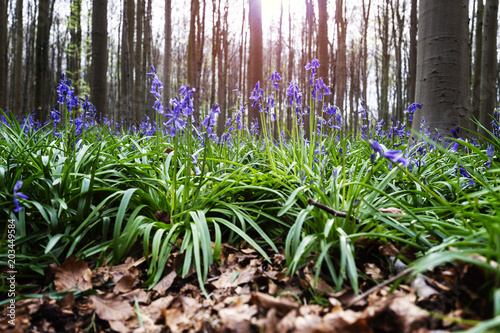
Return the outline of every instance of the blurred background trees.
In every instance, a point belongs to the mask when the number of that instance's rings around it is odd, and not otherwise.
[[[195,108],[206,114],[214,102],[222,107],[217,131],[222,132],[225,121],[237,108],[238,92],[242,93],[242,103],[249,103],[249,96],[257,81],[261,82],[264,93],[263,102],[271,92],[270,74],[277,69],[283,79],[276,97],[281,121],[289,125],[293,111],[288,105],[287,88],[291,79],[303,90],[304,102],[308,105],[309,77],[304,65],[316,58],[320,60],[319,76],[329,87],[333,94],[325,97],[325,102],[334,104],[341,109],[346,126],[351,131],[358,132],[363,120],[357,115],[364,100],[372,118],[390,125],[391,119],[404,120],[406,107],[413,102],[423,103],[428,126],[440,100],[426,99],[416,93],[429,88],[428,75],[417,70],[423,64],[418,57],[430,44],[421,44],[426,37],[434,47],[452,35],[443,20],[439,31],[427,31],[431,18],[426,10],[435,0],[369,0],[355,1],[333,0],[145,0],[0,0],[0,108],[10,110],[20,118],[33,112],[42,124],[57,103],[56,89],[61,71],[67,74],[81,98],[87,93],[100,114],[114,121],[137,126],[145,114],[153,118],[152,99],[145,74],[153,64],[164,84],[163,92],[165,108],[181,86],[188,84],[196,89]],[[459,24],[462,31],[459,50],[466,52],[457,59],[449,57],[442,61],[452,64],[457,60],[462,64],[457,75],[467,92],[465,100],[457,103],[447,92],[442,97],[467,112],[457,112],[461,118],[473,115],[486,126],[498,101],[498,0],[450,1],[448,14],[462,8]],[[258,111],[248,106],[250,118],[258,115]],[[465,127],[465,121],[449,120]],[[439,73],[434,73],[442,86]],[[435,116],[443,118],[444,111]],[[436,49],[438,57],[443,55]]]

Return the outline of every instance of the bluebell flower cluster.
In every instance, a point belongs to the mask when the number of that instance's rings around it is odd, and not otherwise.
[[[409,160],[403,157],[403,154],[401,150],[389,150],[385,151],[381,145],[376,141],[370,138],[369,142],[374,154],[371,155],[372,163],[375,159],[375,156],[378,152],[381,156],[390,160],[394,163],[402,163],[403,167],[407,167],[409,163]]]
[[[23,182],[22,180],[18,180],[15,185],[13,191],[13,196],[14,196],[13,200],[15,207],[14,212],[18,212],[22,210],[22,207],[20,207],[18,199],[25,199],[25,200],[29,199],[29,197],[22,193],[20,190],[22,188]]]

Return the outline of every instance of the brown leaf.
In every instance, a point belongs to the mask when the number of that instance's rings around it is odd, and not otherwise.
[[[379,267],[372,263],[365,263],[364,265],[364,269],[366,274],[371,277],[375,280],[379,280],[385,277],[383,273]]]
[[[284,315],[293,309],[298,308],[298,303],[294,300],[289,299],[291,298],[282,297],[276,298],[272,296],[260,292],[252,293],[251,303],[256,304],[261,305],[264,309],[268,310],[275,307],[277,311],[280,315]]]
[[[130,275],[126,275],[121,278],[120,279],[116,284],[113,289],[114,294],[125,293],[131,291],[134,285],[135,285],[136,279]]]
[[[172,270],[172,271],[161,279],[152,289],[162,296],[165,295],[166,291],[170,288],[174,281],[177,275],[175,270]]]
[[[144,304],[149,304],[150,302],[149,293],[142,289],[135,289],[131,291],[126,293],[121,294],[122,297],[130,303],[135,301],[136,298],[138,302]]]
[[[171,222],[170,214],[168,212],[164,211],[155,211],[154,216],[155,214],[156,219],[160,222],[167,223],[167,224]]]
[[[59,302],[59,306],[63,314],[73,314],[73,308],[75,305],[75,301],[73,293],[67,293]]]
[[[389,214],[406,215],[402,210],[394,207],[390,207],[386,208],[382,208],[378,209],[380,212]],[[397,220],[399,220],[403,217],[393,217]]]
[[[135,277],[137,277],[140,273],[139,269],[135,266],[135,262],[133,258],[129,257],[130,258],[127,258],[123,264],[118,265],[110,267],[110,273],[113,282],[118,282],[123,276],[128,275]]]
[[[96,314],[98,315],[100,319],[109,321],[116,320],[123,321],[134,315],[134,311],[132,306],[130,305],[128,301],[124,300],[122,296],[118,295],[109,294],[105,295],[95,295],[89,296],[94,305]]]
[[[165,312],[161,310],[166,310],[172,303],[175,297],[171,295],[168,295],[168,296],[160,298],[154,301],[149,305],[145,307],[141,307],[141,313],[151,318],[154,323],[158,321],[162,316],[163,312]]]
[[[81,291],[85,291],[92,288],[92,273],[88,266],[85,262],[80,260],[76,261],[76,256],[72,255],[67,258],[61,266],[57,268],[54,277],[54,284],[57,291],[60,292],[70,289],[76,286],[77,289]]]
[[[169,154],[169,153],[173,152],[173,149],[166,147],[168,148],[164,149],[163,153],[165,154]]]
[[[221,322],[225,325],[227,329],[234,331],[240,324],[245,322],[249,323],[251,319],[258,311],[256,305],[249,306],[248,304],[243,304],[234,307],[230,307],[219,310],[219,315]]]

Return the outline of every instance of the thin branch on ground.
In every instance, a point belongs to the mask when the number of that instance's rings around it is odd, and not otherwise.
[[[348,218],[347,213],[342,211],[338,211],[320,202],[314,200],[308,197],[307,201],[309,204],[317,207],[337,217]],[[355,220],[358,224],[362,222],[360,219],[355,217],[356,216],[351,215],[349,219]]]

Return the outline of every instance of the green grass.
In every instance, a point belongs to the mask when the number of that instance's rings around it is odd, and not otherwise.
[[[2,112],[5,121],[0,125],[0,220],[14,219],[16,227],[16,267],[21,277],[42,279],[44,267],[54,262],[61,262],[70,255],[116,264],[140,247],[149,264],[145,285],[151,289],[160,279],[170,254],[176,246],[184,255],[184,262],[178,273],[184,277],[194,265],[202,290],[212,262],[218,262],[222,242],[240,243],[245,242],[269,260],[270,252],[278,252],[278,246],[284,246],[287,271],[291,275],[314,259],[316,280],[322,273],[338,291],[350,286],[359,293],[359,270],[355,242],[361,237],[396,243],[416,252],[418,259],[410,264],[417,273],[460,260],[484,267],[493,277],[490,287],[491,299],[498,303],[500,239],[500,196],[498,155],[500,141],[491,131],[483,140],[494,147],[491,169],[483,165],[487,161],[486,146],[479,147],[463,140],[457,153],[439,144],[429,152],[431,141],[423,136],[417,143],[398,138],[392,140],[372,132],[372,137],[392,149],[396,143],[408,148],[406,155],[420,164],[405,168],[380,157],[372,162],[370,156],[373,152],[367,140],[335,132],[325,136],[315,135],[314,140],[325,154],[318,154],[300,138],[298,127],[292,130],[290,139],[275,145],[270,137],[255,138],[246,130],[234,130],[232,144],[213,142],[206,137],[204,146],[194,130],[172,138],[167,135],[145,136],[139,133],[113,133],[107,126],[95,125],[78,134],[55,135],[51,124],[35,130]],[[335,217],[307,203],[308,197],[360,219]],[[19,201],[24,208],[18,213],[13,212],[13,188],[18,180],[24,181],[21,190],[30,199]],[[3,237],[0,264],[7,264],[7,242]],[[406,215],[380,213],[379,208],[400,208]],[[462,166],[474,181],[456,172],[457,164]],[[192,162],[194,154],[198,156],[199,175]],[[427,154],[417,153],[418,147],[426,147]],[[484,326],[499,324],[497,317]],[[158,212],[169,218],[158,221]]]

